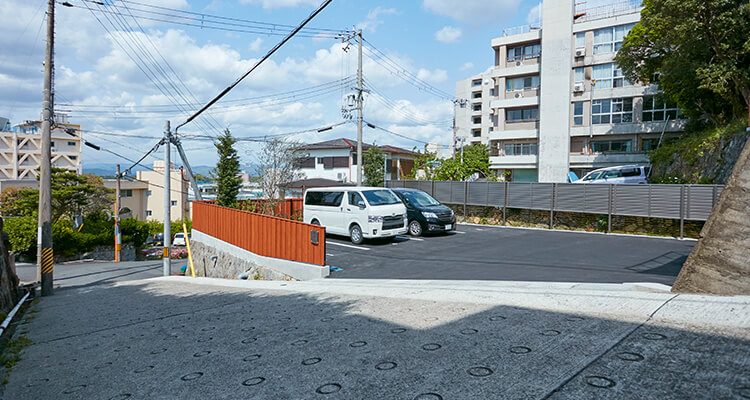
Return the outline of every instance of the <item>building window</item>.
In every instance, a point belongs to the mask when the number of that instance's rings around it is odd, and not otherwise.
[[[681,110],[672,102],[666,102],[659,96],[645,96],[643,99],[643,112],[642,114],[644,122],[657,121],[664,121],[668,118],[669,120],[682,119],[683,117]]]
[[[152,216],[152,211],[150,210],[146,210],[146,216]]]
[[[574,102],[574,116],[573,118],[574,126],[582,126],[583,124],[583,102],[578,101],[580,102]]]
[[[475,111],[481,111],[482,109],[482,108],[481,104],[475,104],[472,106],[472,110]]]
[[[576,49],[581,49],[586,47],[585,34],[585,32],[578,32],[580,33],[576,33],[575,40],[575,45]]]
[[[121,191],[120,196],[124,198],[127,197],[132,197],[132,189],[126,189]]]
[[[317,157],[317,164],[323,164],[324,162],[324,158],[322,157]]]
[[[526,59],[537,58],[540,56],[541,46],[540,44],[530,45],[520,46],[508,49],[507,61],[514,61]]]
[[[146,196],[148,197],[152,195],[152,191],[151,190],[147,190],[146,192]]]
[[[643,138],[641,142],[641,150],[644,151],[649,151],[654,150],[658,147],[659,143],[659,138]]]
[[[599,141],[591,142],[591,148],[592,152],[602,153],[603,152],[631,152],[631,140],[611,140],[609,141]]]
[[[506,109],[506,122],[517,122],[534,121],[538,120],[538,107],[531,107],[533,108],[510,109]]]
[[[172,200],[172,201],[170,202],[172,207],[177,206],[177,201]]]
[[[480,124],[481,122],[481,116],[476,116],[472,118],[472,123],[475,124]]]
[[[475,92],[472,94],[472,98],[477,99],[482,97],[482,93],[480,92]]]
[[[537,76],[522,77],[518,78],[506,79],[506,92],[516,91],[538,89],[540,85],[540,78],[537,74]]]
[[[616,63],[607,63],[609,64],[593,65],[593,79],[595,80],[594,89],[603,89],[617,87],[631,86],[632,84],[624,78],[621,70]]]
[[[583,67],[579,67],[574,69],[574,82],[577,83],[583,83],[585,78],[584,69]]]
[[[490,96],[495,96],[495,90],[494,88],[490,88],[490,93],[489,91]]]
[[[76,142],[74,141],[68,141],[67,144],[69,146],[75,146],[76,144]]]
[[[616,52],[621,48],[624,38],[635,24],[627,24],[618,26],[599,29],[594,31],[594,43],[593,54],[603,54]]]
[[[73,161],[77,160],[77,156],[69,156],[70,160],[74,160]]]
[[[55,147],[55,142],[53,141],[52,140],[50,144],[52,149],[53,148]],[[20,145],[20,141],[19,139],[19,143]]]
[[[472,87],[474,87],[481,86],[482,82],[482,81],[483,80],[480,79],[472,81]]]
[[[611,99],[592,100],[592,124],[598,124],[621,123],[631,123],[633,120],[633,115],[632,98],[617,98]]]
[[[524,155],[537,155],[538,149],[537,143],[513,143],[511,144],[504,144],[505,156]]]
[[[473,129],[472,132],[472,136],[475,137],[481,137],[481,129]]]

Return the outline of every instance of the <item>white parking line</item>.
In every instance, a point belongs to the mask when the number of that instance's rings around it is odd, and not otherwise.
[[[358,246],[351,245],[333,242],[326,242],[327,244],[345,247],[361,250],[370,250],[370,248]]]
[[[408,240],[423,241],[424,241],[424,239],[418,238],[409,238]]]
[[[457,231],[453,231],[457,234],[464,234],[467,232]]]

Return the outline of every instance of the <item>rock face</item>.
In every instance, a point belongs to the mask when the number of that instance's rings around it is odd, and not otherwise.
[[[706,293],[724,295],[750,295],[750,140],[745,145],[724,190],[701,232],[701,237],[683,267],[672,289],[675,292]]]
[[[10,249],[10,244],[8,234],[3,231],[3,219],[0,217],[0,300],[0,312],[7,313],[13,308],[17,300],[17,292],[19,280],[11,268],[11,262],[9,253]]]

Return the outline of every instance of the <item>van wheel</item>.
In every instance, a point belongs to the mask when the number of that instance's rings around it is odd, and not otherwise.
[[[320,226],[320,224],[318,220],[317,219],[313,219],[311,222],[312,225],[315,225]]]
[[[355,224],[350,229],[350,238],[352,243],[356,245],[358,245],[362,243],[364,238],[363,237],[362,231],[360,227],[359,226]]]
[[[423,232],[421,224],[418,221],[414,220],[409,223],[408,229],[409,227],[409,234],[416,237],[421,236]]]

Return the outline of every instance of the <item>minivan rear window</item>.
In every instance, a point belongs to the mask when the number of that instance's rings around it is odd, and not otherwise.
[[[305,199],[305,205],[329,206],[336,207],[340,206],[343,198],[343,192],[337,191],[330,191],[332,192],[324,191],[316,192],[307,192]]]
[[[397,204],[401,203],[401,200],[389,190],[367,190],[361,192],[371,206]]]

